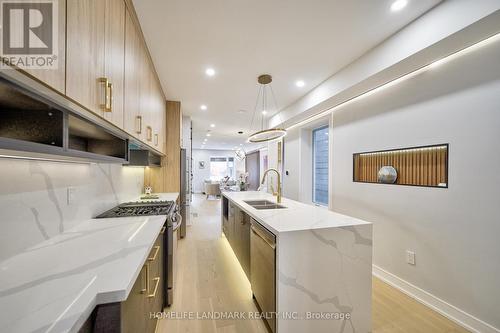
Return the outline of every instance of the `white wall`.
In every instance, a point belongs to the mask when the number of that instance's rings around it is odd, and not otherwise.
[[[73,227],[83,220],[90,219],[122,202],[137,199],[143,189],[144,173],[144,168],[123,167],[119,165],[101,164],[77,164],[19,160],[0,158],[0,261],[10,257],[23,250]],[[70,206],[67,202],[67,187],[73,187],[75,200]]]
[[[201,193],[203,190],[203,184],[204,180],[210,178],[210,157],[235,157],[235,151],[229,150],[219,150],[197,149],[193,149],[193,187],[194,193]],[[238,178],[240,174],[245,172],[245,161],[239,161],[235,158],[236,178]],[[199,161],[205,161],[205,168],[200,170],[199,166]]]
[[[465,34],[455,40],[446,42],[442,49],[438,48],[428,51],[431,47],[449,36],[500,9],[500,2],[496,0],[453,0],[443,2],[402,29],[379,45],[336,73],[292,104],[288,106],[279,113],[273,116],[270,122],[271,126],[276,126],[281,123],[301,119],[332,107],[342,101],[354,96],[362,90],[367,90],[394,78],[409,70],[417,68],[458,48],[462,48],[474,34]],[[487,35],[491,33],[492,24],[485,24],[483,28],[488,31]],[[418,54],[412,61],[405,61]],[[386,74],[377,76],[380,72],[386,72]],[[419,54],[423,50],[427,51]]]
[[[500,136],[500,42],[496,42],[418,76],[340,109],[333,114],[332,147],[333,158],[331,187],[333,210],[374,222],[374,264],[399,278],[464,311],[469,315],[500,329],[500,289],[497,284],[500,279],[500,212],[498,203],[500,197],[499,148]],[[352,182],[352,154],[357,152],[426,145],[449,143],[449,189],[357,183]],[[285,168],[297,168],[304,156],[295,154],[298,130],[293,130],[287,137]],[[297,197],[301,175],[294,173],[285,179],[284,195]],[[409,249],[416,252],[416,266],[406,265],[404,252]]]

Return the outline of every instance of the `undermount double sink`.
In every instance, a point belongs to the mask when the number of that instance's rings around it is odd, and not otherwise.
[[[281,209],[286,208],[285,206],[266,200],[245,200],[243,201],[252,207],[259,210],[276,209]]]

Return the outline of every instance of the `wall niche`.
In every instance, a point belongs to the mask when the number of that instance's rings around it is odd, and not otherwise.
[[[435,145],[416,147],[357,153],[353,154],[353,181],[364,183],[378,183],[398,185],[433,187],[448,188],[448,144]]]

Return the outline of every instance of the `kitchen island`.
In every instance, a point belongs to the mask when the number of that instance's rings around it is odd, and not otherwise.
[[[274,303],[275,319],[268,320],[272,330],[279,332],[371,332],[372,234],[372,223],[330,211],[326,208],[309,205],[283,198],[281,205],[285,208],[269,209],[259,209],[246,202],[269,201],[276,202],[276,198],[267,193],[250,191],[248,192],[223,192],[222,197],[222,228],[252,284],[252,289],[258,305],[265,313]],[[263,268],[269,258],[261,256],[259,240],[275,249],[274,270]],[[265,295],[266,301],[259,301],[256,290],[262,295],[262,290],[272,290],[275,295]],[[274,288],[260,286],[266,276],[271,281],[275,281]],[[248,232],[244,232],[245,218],[250,219],[251,227]],[[251,266],[246,262],[246,252],[256,257],[250,258]],[[249,245],[245,239],[250,236]],[[257,277],[264,272],[264,278]],[[250,246],[250,252],[245,250]]]

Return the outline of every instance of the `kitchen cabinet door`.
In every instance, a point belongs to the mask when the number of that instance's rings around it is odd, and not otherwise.
[[[154,333],[156,328],[157,322],[157,318],[152,318],[148,315],[153,312],[158,312],[162,311],[162,307],[163,301],[162,296],[164,291],[162,286],[163,278],[162,274],[163,254],[163,236],[161,233],[156,241],[150,254],[147,260],[147,290],[145,299],[146,315],[146,332]]]
[[[105,33],[105,78],[108,79],[108,107],[104,113],[104,118],[120,128],[123,128],[124,123],[124,64],[125,58],[124,54],[125,38],[125,5],[123,0],[105,0],[106,8]]]
[[[163,95],[164,94],[160,94],[160,104],[159,109],[160,115],[159,120],[160,118],[159,138],[160,150],[161,152],[166,153],[166,130],[167,126],[166,113],[166,101]]]
[[[65,89],[66,55],[65,56],[66,48],[66,0],[58,0],[58,27],[57,34],[58,50],[57,54],[58,64],[57,69],[35,69],[23,70],[27,73],[51,87],[56,90],[62,93],[65,93]]]
[[[148,313],[146,307],[145,299],[146,285],[146,265],[144,265],[126,301],[121,303],[121,316],[122,320],[121,325],[121,332],[127,333],[146,332],[147,323],[145,317]]]
[[[66,95],[98,115],[103,116],[105,104],[105,100],[107,88],[103,79],[105,75],[105,19],[106,1],[98,0],[67,0],[67,14],[66,67]]]
[[[164,130],[166,126],[164,123],[166,119],[166,105],[163,96],[161,87],[159,83],[156,79],[156,77],[153,77],[153,101],[154,105],[152,109],[153,118],[154,120],[152,125],[154,134],[153,139],[153,147],[164,153],[165,147],[165,139]]]
[[[250,220],[250,216],[243,211],[241,211],[241,217],[239,223],[239,257],[239,261],[248,279],[250,279],[250,224],[251,226]]]
[[[232,248],[234,248],[234,232],[235,218],[235,214],[236,206],[231,202],[229,202],[228,222],[227,225],[227,232],[226,236]]]
[[[154,77],[153,75],[152,68],[149,61],[146,49],[143,47],[141,47],[140,54],[141,59],[140,68],[140,104],[139,102],[140,112],[142,117],[145,125],[145,131],[144,142],[149,145],[153,147],[153,135],[154,137],[153,122],[155,121],[153,111],[154,104],[153,101],[153,81]]]
[[[140,107],[141,63],[142,59],[142,42],[141,37],[132,19],[131,15],[127,10],[125,22],[125,61],[124,90],[125,94],[124,99],[124,129],[129,133],[142,140],[145,138],[145,126]]]

